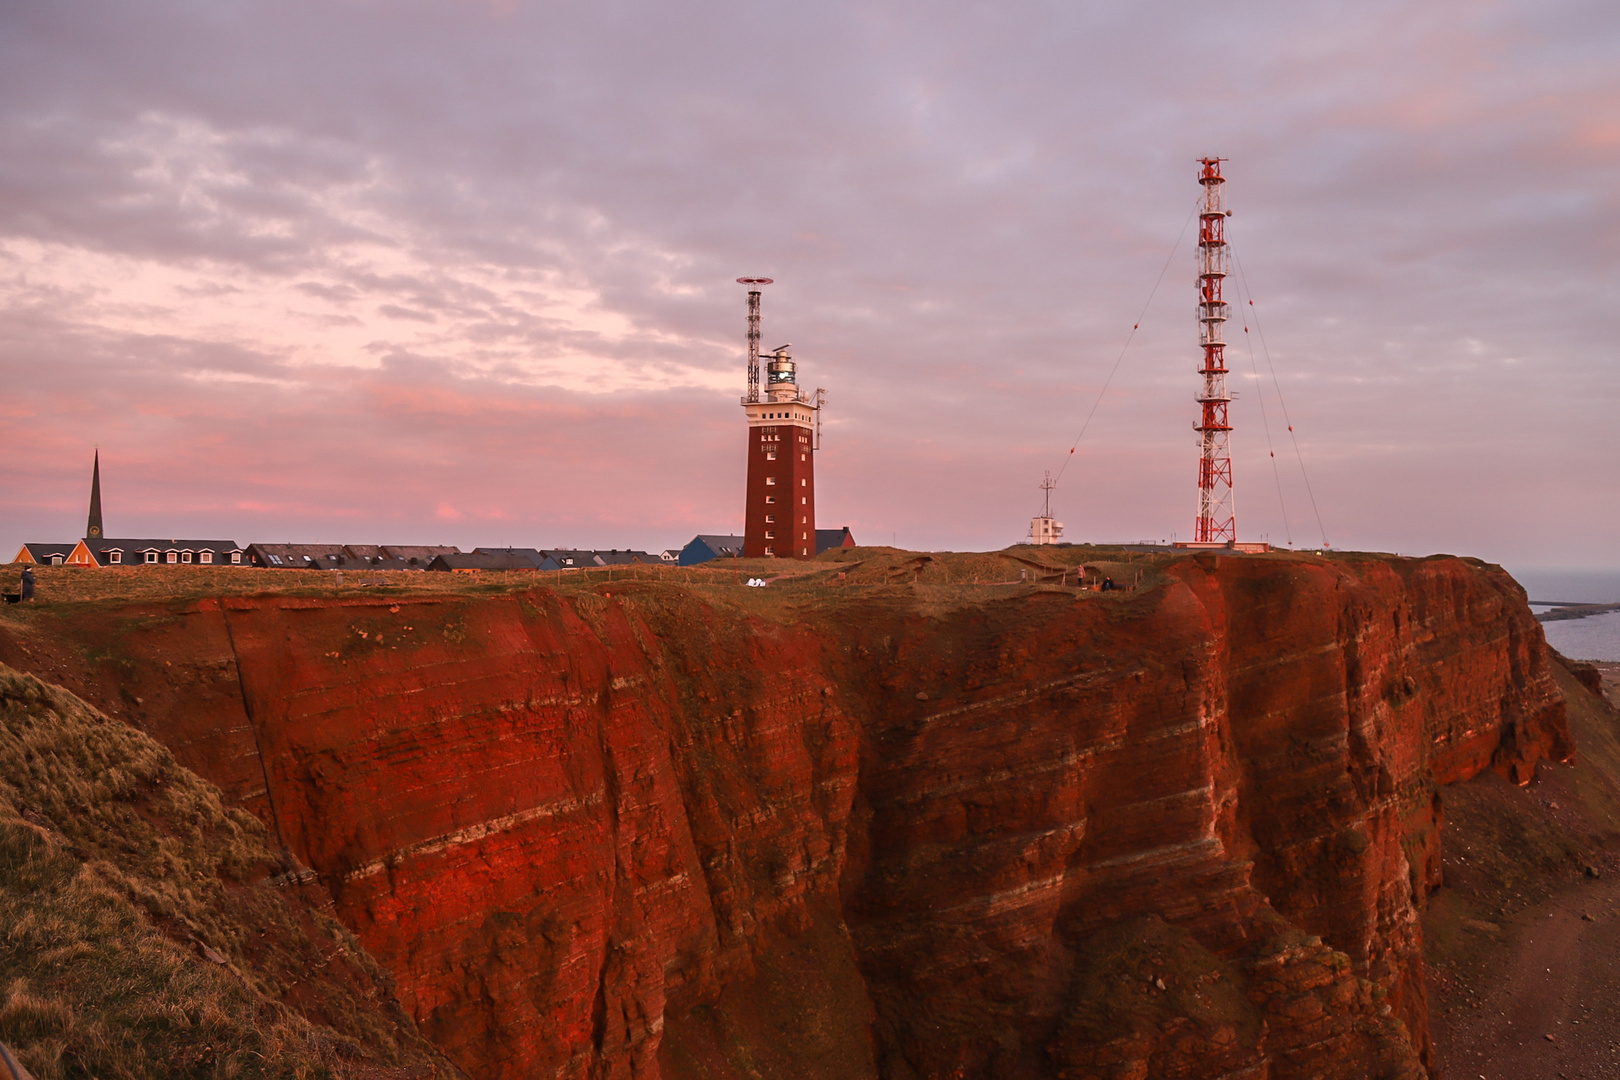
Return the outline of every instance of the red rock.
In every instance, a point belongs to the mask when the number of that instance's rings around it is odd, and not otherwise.
[[[1525,783],[1541,757],[1571,754],[1539,627],[1502,571],[1459,559],[1178,558],[1141,592],[1081,598],[1060,590],[950,609],[916,605],[892,590],[842,589],[783,624],[748,617],[671,586],[615,585],[612,598],[551,593],[383,600],[264,597],[195,603],[148,630],[149,608],[64,625],[59,649],[124,652],[129,666],[85,670],[81,692],[167,741],[181,759],[267,819],[330,889],[339,915],[387,967],[424,1033],[478,1077],[1009,1076],[1196,1076],[1263,1065],[1273,1077],[1422,1076],[1428,1041],[1418,909],[1440,875],[1441,787],[1490,768]]]

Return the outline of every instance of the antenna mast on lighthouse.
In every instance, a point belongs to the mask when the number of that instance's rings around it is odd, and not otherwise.
[[[1199,180],[1203,187],[1198,247],[1198,316],[1202,354],[1203,387],[1196,399],[1201,403],[1201,421],[1195,428],[1200,434],[1199,505],[1194,534],[1194,543],[1236,542],[1235,518],[1229,438],[1229,397],[1225,382],[1223,325],[1228,316],[1228,305],[1222,300],[1222,287],[1229,268],[1229,249],[1224,238],[1224,220],[1231,213],[1223,208],[1221,158],[1202,158]]]
[[[743,404],[760,402],[760,379],[759,374],[761,293],[759,287],[773,283],[773,279],[765,278],[742,277],[737,279],[738,283],[748,285],[747,348],[747,363],[748,391]]]

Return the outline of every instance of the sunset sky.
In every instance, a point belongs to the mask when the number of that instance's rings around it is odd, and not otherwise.
[[[110,536],[665,549],[701,533],[742,529],[744,274],[775,277],[764,298],[766,347],[792,341],[805,385],[830,397],[817,473],[821,525],[912,548],[996,549],[1024,536],[1044,469],[1058,470],[1139,316],[1141,324],[1053,497],[1072,541],[1187,540],[1196,504],[1196,338],[1190,229],[1197,156],[1225,156],[1231,239],[1256,316],[1229,326],[1239,536],[1279,544],[1469,554],[1518,565],[1620,566],[1620,6],[1611,1],[1272,3],[539,3],[458,0],[51,2],[0,6],[0,428],[5,440],[0,548],[82,535],[92,452],[99,445]]]

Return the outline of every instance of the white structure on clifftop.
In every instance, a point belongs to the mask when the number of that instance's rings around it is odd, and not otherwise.
[[[1058,543],[1063,533],[1063,524],[1055,520],[1050,514],[1050,492],[1056,485],[1048,470],[1041,486],[1044,494],[1044,505],[1043,514],[1032,518],[1029,533],[1029,543],[1036,545],[1049,545]]]

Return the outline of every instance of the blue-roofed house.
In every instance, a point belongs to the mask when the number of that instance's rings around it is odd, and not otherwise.
[[[680,566],[696,565],[716,559],[741,557],[745,537],[738,535],[699,534],[681,550],[678,562]]]

